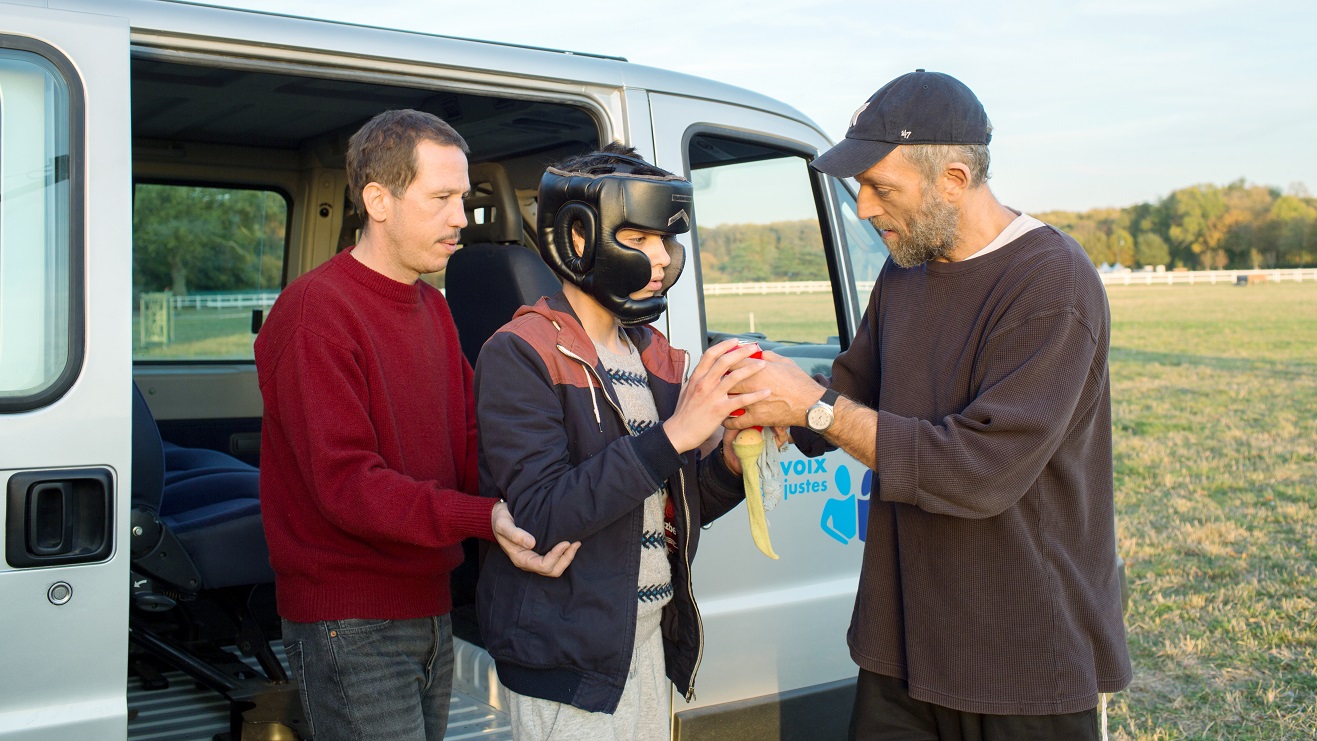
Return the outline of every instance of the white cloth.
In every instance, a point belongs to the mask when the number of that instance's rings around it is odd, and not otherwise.
[[[1032,230],[1045,225],[1042,221],[1021,212],[998,236],[987,245],[965,259],[973,259],[985,255],[998,249]]]
[[[783,477],[779,465],[780,453],[773,430],[769,427],[763,430],[765,443],[763,453],[757,458],[763,504],[765,511],[771,511],[784,499]]]

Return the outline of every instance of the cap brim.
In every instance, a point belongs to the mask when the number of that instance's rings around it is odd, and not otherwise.
[[[883,142],[846,138],[811,162],[810,166],[823,173],[837,177],[853,177],[875,165],[899,145]]]

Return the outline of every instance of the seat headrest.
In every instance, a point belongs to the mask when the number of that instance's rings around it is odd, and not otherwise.
[[[503,165],[496,163],[479,163],[470,165],[468,169],[471,191],[464,204],[468,223],[461,233],[462,244],[467,245],[482,243],[519,243],[522,239],[523,225],[515,191]]]
[[[473,367],[480,349],[491,335],[509,321],[521,306],[533,304],[542,297],[555,294],[563,288],[556,275],[537,253],[523,246],[480,243],[461,248],[450,259],[447,269],[445,294],[457,328],[462,351]]]

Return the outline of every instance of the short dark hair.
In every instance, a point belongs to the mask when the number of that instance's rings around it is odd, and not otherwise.
[[[617,165],[628,165],[630,174],[653,177],[671,177],[672,173],[644,162],[633,147],[614,141],[597,151],[585,154],[573,156],[552,167],[567,173],[577,173],[589,175],[605,175],[616,171]],[[638,160],[643,164],[637,165],[634,160]]]
[[[399,109],[382,112],[371,119],[349,138],[346,159],[350,198],[356,210],[364,216],[366,212],[362,195],[365,186],[372,182],[378,183],[396,196],[402,196],[417,174],[416,147],[422,141],[429,141],[442,146],[454,146],[469,155],[469,148],[462,136],[451,126],[433,114],[411,109]]]

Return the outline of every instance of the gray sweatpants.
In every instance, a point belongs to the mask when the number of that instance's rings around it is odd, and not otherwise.
[[[513,738],[518,741],[667,741],[670,737],[670,683],[666,677],[659,611],[639,616],[636,641],[626,685],[617,710],[612,714],[588,712],[569,705],[508,692]]]

